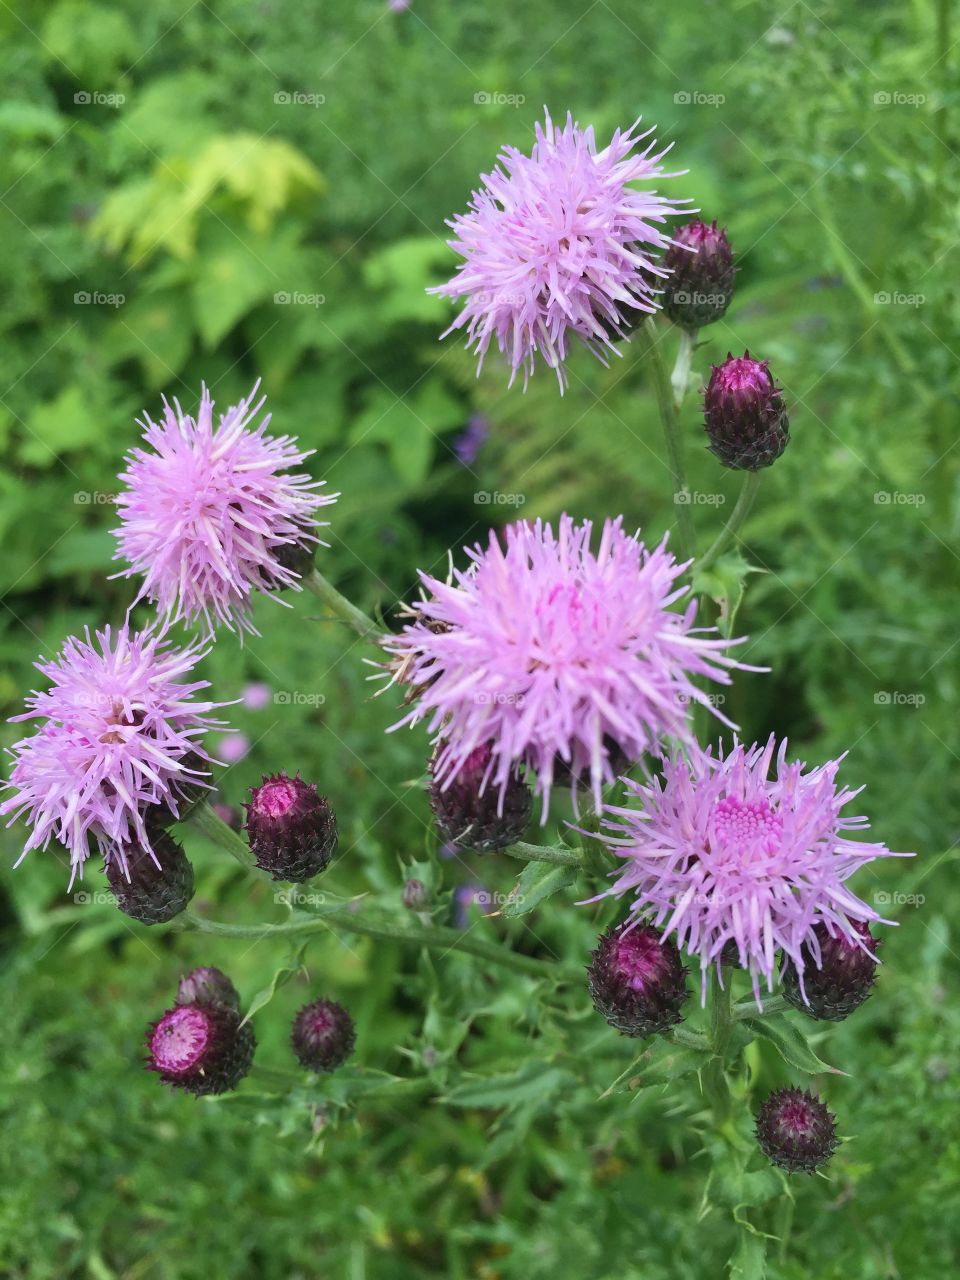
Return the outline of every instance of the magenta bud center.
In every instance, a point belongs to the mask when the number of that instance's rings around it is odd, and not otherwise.
[[[281,778],[264,784],[258,790],[256,798],[256,810],[259,815],[270,818],[281,818],[296,805],[299,790],[291,779]]]
[[[196,1006],[180,1006],[164,1015],[153,1032],[150,1042],[150,1048],[156,1066],[161,1070],[175,1074],[187,1072],[200,1062],[209,1045],[211,1029],[209,1020],[205,1012]]]

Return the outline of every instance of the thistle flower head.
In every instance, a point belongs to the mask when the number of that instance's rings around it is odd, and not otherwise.
[[[734,945],[740,966],[749,971],[758,1001],[761,977],[772,990],[776,951],[802,970],[804,947],[818,925],[854,942],[855,924],[881,918],[847,888],[847,881],[860,866],[891,854],[883,844],[854,840],[847,834],[868,828],[867,818],[841,812],[858,793],[836,784],[840,759],[809,770],[803,763],[787,763],[785,740],[778,749],[772,735],[765,746],[737,744],[726,757],[695,749],[687,759],[678,754],[663,759],[662,776],[647,784],[626,782],[634,806],[606,808],[603,839],[625,861],[609,894],[633,896],[632,918],[649,920],[700,959],[704,990],[709,966],[719,966],[727,943]]]
[[[154,819],[166,811],[176,819],[194,784],[204,782],[209,757],[198,740],[215,722],[207,714],[223,705],[194,698],[209,683],[188,678],[205,650],[198,642],[181,649],[169,645],[162,632],[133,632],[127,627],[69,638],[56,659],[35,664],[52,685],[27,697],[28,710],[13,720],[39,720],[37,731],[12,746],[15,763],[6,787],[16,793],[0,804],[0,812],[25,817],[32,829],[22,854],[57,839],[71,852],[72,881],[93,847],[98,848],[108,867],[116,860],[126,876],[126,849],[136,845],[150,852]]]
[[[240,996],[231,979],[218,968],[211,966],[201,966],[182,976],[179,982],[176,1002],[180,1005],[195,1004],[217,1004],[239,1013]]]
[[[340,1066],[352,1053],[356,1039],[354,1022],[348,1011],[335,1000],[320,999],[301,1008],[294,1020],[291,1036],[292,1049],[302,1066],[315,1072],[329,1072]]]
[[[704,395],[705,424],[710,449],[724,465],[734,469],[754,471],[770,465],[780,457],[789,442],[789,421],[782,396],[782,388],[776,384],[766,361],[757,361],[746,351],[743,357],[728,356],[722,364],[713,367]]]
[[[148,1070],[157,1072],[164,1083],[199,1096],[223,1093],[233,1089],[249,1071],[255,1047],[254,1034],[249,1022],[241,1026],[238,1012],[224,1005],[212,1003],[178,1004],[168,1010],[148,1030]]]
[[[661,1032],[683,1020],[680,1010],[688,995],[685,979],[688,972],[674,943],[647,925],[621,926],[610,929],[601,936],[588,968],[588,985],[594,1005],[607,1022],[627,1036],[644,1037]]]
[[[630,185],[678,175],[665,172],[661,162],[669,147],[657,151],[652,129],[637,135],[637,123],[625,131],[617,130],[608,145],[598,150],[592,127],[581,129],[568,114],[564,127],[555,126],[547,112],[544,125],[536,125],[535,143],[529,156],[512,146],[503,147],[497,168],[481,177],[481,187],[472,194],[468,211],[447,222],[456,236],[448,243],[463,259],[453,279],[431,291],[466,302],[447,333],[463,327],[481,365],[492,340],[511,365],[511,383],[522,368],[525,386],[539,356],[557,375],[562,392],[566,383],[565,363],[571,338],[576,338],[604,363],[617,338],[623,337],[636,312],[651,313],[657,310],[656,281],[667,274],[654,257],[669,244],[669,233],[660,229],[669,217],[679,214],[684,203]]]
[[[835,1118],[822,1101],[810,1092],[794,1088],[784,1088],[772,1092],[763,1103],[756,1117],[756,1135],[762,1151],[774,1164],[788,1172],[815,1172],[829,1161],[837,1146]]]
[[[683,569],[662,544],[652,551],[624,532],[620,519],[605,522],[597,549],[591,546],[592,525],[563,516],[556,531],[549,524],[520,522],[507,527],[504,546],[492,532],[488,546],[468,549],[471,565],[445,582],[421,573],[425,597],[409,606],[415,620],[385,642],[395,679],[416,691],[401,725],[424,720],[439,741],[432,776],[440,789],[460,774],[477,749],[488,743],[493,757],[482,786],[497,789],[501,816],[505,795],[519,763],[534,769],[545,821],[551,789],[562,770],[573,792],[581,778],[588,782],[598,804],[603,783],[612,781],[622,760],[635,761],[663,735],[690,739],[689,706],[696,702],[711,706],[708,696],[692,683],[695,676],[729,684],[729,669],[739,665],[724,651],[737,642],[716,638],[695,627],[695,601],[674,609],[687,590],[676,583]]]
[[[130,917],[148,925],[168,922],[185,909],[194,893],[194,876],[193,869],[182,848],[164,829],[152,831],[152,849],[139,845],[126,846],[121,850],[122,856],[113,857],[105,866],[107,878],[120,910]]]
[[[816,925],[801,950],[802,968],[788,963],[782,977],[783,994],[789,1003],[815,1020],[841,1021],[857,1009],[869,996],[875,983],[878,964],[875,953],[880,941],[873,939],[868,923],[859,921],[849,922],[849,933],[831,932],[823,925]]]
[[[719,319],[724,315],[731,301],[736,271],[730,244],[725,231],[718,228],[716,222],[709,224],[695,218],[674,232],[673,241],[663,259],[663,264],[671,273],[664,295],[663,309],[668,318],[683,327],[695,330]]]
[[[323,871],[330,863],[338,845],[338,832],[335,814],[327,799],[319,794],[316,786],[302,780],[298,774],[292,778],[282,772],[263,778],[261,785],[251,789],[251,800],[245,807],[247,811],[246,828],[257,865],[268,872],[273,879],[300,883]]]
[[[143,576],[139,597],[155,601],[161,614],[192,624],[200,618],[208,634],[218,625],[254,632],[250,600],[257,591],[271,596],[285,588],[298,588],[304,550],[318,543],[316,511],[337,497],[314,492],[323,482],[311,480],[308,474],[294,471],[312,452],[300,450],[292,437],[267,435],[270,415],[254,426],[265,398],[256,399],[259,382],[248,397],[214,421],[214,404],[206,387],[195,419],[183,412],[178,402],[166,403],[161,423],[143,418],[144,446],[132,449],[120,479],[127,485],[118,498],[117,558],[130,565],[119,576]]]

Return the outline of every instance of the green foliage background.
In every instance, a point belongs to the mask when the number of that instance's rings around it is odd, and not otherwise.
[[[769,1274],[784,1280],[944,1276],[955,1266],[960,1178],[957,1125],[957,590],[958,488],[955,250],[958,234],[956,33],[949,0],[870,4],[540,0],[531,6],[423,1],[396,15],[379,0],[60,3],[0,5],[4,95],[0,113],[2,387],[0,398],[0,702],[13,715],[36,678],[29,664],[80,628],[122,619],[131,586],[112,579],[111,494],[138,415],[168,394],[192,407],[205,380],[225,407],[262,377],[276,425],[317,450],[313,469],[340,493],[322,566],[359,604],[389,612],[416,578],[516,508],[474,501],[477,492],[523,495],[523,515],[624,516],[656,540],[674,519],[651,387],[629,347],[608,372],[576,353],[566,397],[542,370],[524,396],[492,360],[480,379],[456,340],[437,343],[449,310],[423,292],[452,269],[443,226],[506,141],[526,146],[543,103],[608,132],[643,113],[689,173],[670,184],[728,227],[741,268],[730,316],[703,334],[695,369],[745,348],[770,359],[792,405],[793,443],[765,482],[743,539],[753,574],[739,618],[747,656],[773,673],[740,679],[729,707],[748,739],[778,729],[810,761],[844,752],[880,838],[921,856],[864,873],[859,890],[925,898],[893,903],[878,996],[817,1047],[851,1076],[817,1079],[849,1138],[824,1179],[799,1183],[789,1248],[771,1247]],[[325,936],[257,1020],[261,1061],[287,1067],[286,1028],[296,1006],[321,989],[347,1001],[359,1021],[358,1062],[389,1073],[429,1075],[446,1100],[353,1104],[332,1085],[322,1114],[303,1096],[201,1104],[161,1089],[140,1067],[144,1024],[169,1003],[178,973],[200,960],[227,967],[248,1000],[292,957],[270,937],[252,946],[133,927],[109,907],[66,898],[63,861],[50,851],[0,880],[4,1034],[0,1043],[0,1270],[11,1277],[164,1280],[225,1276],[704,1278],[719,1276],[737,1238],[731,1212],[750,1190],[714,1186],[705,1201],[696,1079],[598,1098],[634,1058],[634,1047],[600,1025],[579,990],[556,996],[505,969]],[[259,637],[241,649],[226,636],[205,665],[221,699],[260,679],[290,699],[230,715],[254,748],[221,778],[224,798],[236,805],[263,770],[298,767],[329,793],[340,815],[342,852],[329,887],[396,903],[409,864],[421,862],[443,920],[457,884],[473,877],[506,894],[517,870],[505,860],[438,861],[422,792],[424,735],[383,736],[395,704],[371,699],[362,647],[298,596],[291,612],[262,601]],[[583,964],[599,924],[569,889],[520,922],[477,920],[476,935]],[[282,919],[283,906],[194,839],[201,900],[223,919]],[[684,414],[693,492],[735,497],[736,484],[705,451],[695,403]],[[471,470],[455,461],[451,441],[476,412],[489,418],[492,437]],[[745,1085],[759,1092],[794,1077],[757,1049]],[[723,507],[694,507],[701,547],[720,529]],[[23,833],[3,832],[4,865],[13,865]],[[520,106],[476,102],[476,94],[523,96]],[[756,1275],[745,1251],[732,1274]]]

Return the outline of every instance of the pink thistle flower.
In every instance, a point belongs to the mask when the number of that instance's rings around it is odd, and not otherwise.
[[[696,601],[674,610],[688,589],[676,584],[685,567],[666,551],[666,540],[652,551],[622,530],[622,518],[605,521],[598,549],[591,549],[592,524],[563,515],[556,533],[548,522],[517,522],[507,528],[503,545],[492,531],[487,547],[467,548],[471,566],[444,582],[421,572],[425,597],[409,606],[414,621],[383,644],[392,657],[393,681],[407,685],[412,705],[399,725],[426,721],[439,746],[432,768],[435,788],[450,787],[481,745],[490,743],[491,755],[478,790],[498,789],[500,811],[518,763],[534,769],[545,822],[553,782],[568,781],[575,801],[579,779],[588,781],[598,806],[602,786],[656,745],[662,735],[689,740],[689,705],[699,702],[727,723],[692,677],[730,684],[729,668],[741,666],[723,651],[740,642],[709,635],[713,628],[695,628]]]
[[[0,813],[14,813],[8,826],[24,815],[32,828],[20,858],[55,839],[71,852],[71,884],[95,846],[108,865],[117,860],[129,879],[124,849],[139,845],[154,857],[148,832],[161,811],[177,818],[193,787],[206,785],[204,764],[211,761],[198,738],[217,723],[208,714],[224,704],[194,699],[209,682],[188,679],[190,672],[206,651],[198,641],[182,649],[171,646],[159,632],[131,633],[126,624],[114,633],[108,626],[92,641],[88,630],[83,639],[70,637],[55,660],[35,664],[51,682],[51,688],[27,697],[28,710],[12,721],[38,720],[38,729],[12,746],[15,763],[6,788],[17,793],[0,804]]]
[[[636,154],[635,147],[654,132],[616,131],[607,147],[597,150],[593,128],[581,129],[568,114],[564,128],[556,127],[547,112],[529,157],[511,145],[503,148],[496,169],[482,176],[482,187],[472,193],[469,210],[447,222],[457,237],[448,243],[463,259],[452,280],[430,291],[467,301],[446,334],[463,327],[481,367],[492,338],[511,365],[511,384],[522,367],[525,387],[538,355],[556,372],[562,393],[566,384],[565,362],[571,335],[580,340],[602,363],[640,314],[658,310],[656,280],[670,275],[653,257],[672,242],[658,227],[669,217],[687,213],[679,202],[628,184],[680,175],[664,172],[661,162],[669,147],[657,152],[655,138]]]
[[[250,426],[263,407],[265,397],[256,400],[259,381],[248,397],[222,415],[214,427],[212,398],[204,386],[196,420],[165,400],[162,423],[156,425],[147,415],[141,423],[147,448],[137,447],[127,456],[127,468],[119,478],[128,486],[118,497],[117,557],[131,566],[116,576],[144,576],[138,599],[155,601],[161,614],[190,624],[202,617],[207,635],[219,624],[256,634],[251,619],[251,598],[256,591],[272,596],[286,588],[299,589],[299,565],[305,550],[317,544],[315,511],[338,497],[313,492],[324,483],[292,470],[314,452],[300,450],[292,436],[268,436],[269,414],[256,426]]]
[[[749,971],[758,1003],[762,977],[771,991],[777,950],[794,966],[801,982],[804,966],[819,926],[859,947],[865,946],[858,923],[882,919],[845,884],[861,866],[881,857],[914,855],[891,853],[883,844],[850,839],[846,833],[868,829],[866,817],[842,815],[843,808],[860,793],[835,783],[842,757],[810,770],[801,762],[787,763],[785,739],[777,750],[775,776],[769,776],[777,743],[772,735],[765,746],[736,744],[726,757],[695,749],[687,759],[679,754],[663,757],[662,776],[645,785],[627,780],[627,790],[640,807],[606,807],[602,839],[625,861],[613,886],[601,896],[634,896],[630,919],[648,920],[700,959],[704,995],[708,969],[735,950],[739,966]]]

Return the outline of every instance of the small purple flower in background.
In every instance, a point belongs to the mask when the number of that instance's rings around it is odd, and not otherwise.
[[[227,765],[233,765],[245,758],[250,752],[252,745],[248,736],[241,733],[232,733],[219,739],[216,748],[217,755],[222,762]]]
[[[623,531],[621,520],[605,521],[598,549],[591,549],[592,522],[578,525],[565,514],[556,533],[549,524],[518,522],[507,528],[503,546],[494,532],[487,545],[467,550],[472,565],[446,583],[421,572],[426,597],[409,606],[415,621],[385,640],[395,682],[409,686],[412,704],[399,725],[426,721],[438,744],[432,777],[439,788],[458,775],[478,746],[489,742],[494,759],[484,782],[503,798],[519,763],[534,770],[545,822],[551,789],[558,780],[569,783],[573,795],[582,778],[599,805],[601,786],[657,745],[661,735],[690,740],[689,708],[698,701],[727,723],[692,677],[730,684],[729,669],[741,666],[724,652],[739,641],[718,638],[695,626],[696,601],[674,610],[688,590],[676,584],[683,570],[663,544],[651,551]]]
[[[472,911],[478,910],[483,914],[489,914],[492,910],[492,903],[491,896],[484,886],[478,882],[459,885],[454,893],[454,922],[457,927],[464,928],[470,923]]]
[[[470,417],[465,429],[453,440],[453,450],[461,464],[466,467],[471,466],[478,456],[489,435],[489,422],[483,415],[475,414]]]
[[[411,0],[388,0],[387,7],[391,12],[398,13],[407,11],[411,5]]]
[[[661,162],[669,147],[657,152],[655,138],[636,154],[635,147],[654,132],[616,131],[607,147],[597,150],[593,128],[581,129],[569,113],[564,127],[555,126],[547,112],[529,157],[511,145],[503,148],[497,166],[471,196],[469,211],[447,222],[457,237],[448,243],[463,259],[452,280],[430,291],[466,302],[446,334],[463,327],[481,366],[492,339],[511,365],[511,385],[521,368],[525,386],[538,357],[556,371],[562,392],[566,384],[565,364],[572,335],[603,362],[640,312],[653,313],[658,309],[656,280],[669,275],[653,257],[670,244],[670,235],[656,226],[683,212],[683,203],[630,185],[679,175],[665,172]]]
[[[242,696],[242,703],[248,710],[264,710],[272,703],[272,691],[269,685],[263,682],[251,682],[245,686]]]
[[[208,635],[219,625],[256,634],[251,619],[251,598],[256,591],[272,596],[286,588],[300,588],[296,564],[318,541],[316,511],[338,497],[314,492],[324,483],[292,469],[310,456],[290,436],[268,436],[269,414],[256,426],[250,426],[263,407],[265,397],[255,400],[259,382],[248,397],[222,415],[214,427],[214,405],[205,387],[196,419],[164,401],[164,418],[158,426],[147,416],[142,423],[146,448],[133,448],[120,478],[127,486],[118,497],[117,557],[130,565],[117,576],[143,575],[139,597],[155,601],[161,614],[191,624],[201,618]]]
[[[849,839],[846,833],[868,828],[867,818],[840,813],[859,792],[836,786],[840,759],[809,770],[802,762],[786,763],[786,740],[778,749],[774,776],[770,776],[777,742],[772,735],[765,746],[737,744],[726,757],[694,749],[688,760],[679,754],[663,758],[662,775],[646,785],[627,780],[626,786],[637,807],[606,807],[603,839],[624,862],[614,885],[601,896],[633,896],[631,919],[648,920],[700,960],[704,994],[709,966],[721,964],[721,954],[729,943],[741,967],[748,970],[759,1002],[761,977],[771,990],[778,949],[801,978],[818,925],[863,947],[858,923],[882,919],[846,887],[846,881],[862,866],[880,857],[913,855],[891,853],[883,844]]]
[[[209,682],[185,679],[207,650],[199,640],[181,649],[169,645],[162,632],[130,632],[127,625],[114,632],[108,627],[91,639],[68,638],[58,658],[35,665],[52,682],[48,691],[32,693],[27,699],[28,710],[13,721],[40,720],[36,733],[13,744],[15,763],[7,787],[17,793],[0,804],[0,812],[26,818],[32,829],[22,855],[55,839],[71,852],[71,883],[94,847],[98,848],[108,866],[115,859],[125,868],[124,848],[135,845],[151,851],[148,823],[167,814],[179,817],[189,791],[209,776],[204,766],[212,761],[198,740],[207,729],[220,725],[207,714],[225,704],[193,700]]]

